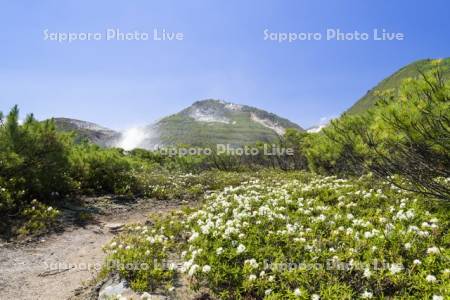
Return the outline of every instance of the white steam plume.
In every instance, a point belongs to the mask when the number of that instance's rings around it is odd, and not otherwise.
[[[121,148],[125,150],[132,150],[138,148],[150,149],[152,145],[150,145],[149,140],[156,137],[155,133],[148,127],[132,127],[127,129],[121,133],[120,139],[116,142],[115,146]]]

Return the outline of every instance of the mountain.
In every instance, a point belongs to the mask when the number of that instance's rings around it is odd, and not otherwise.
[[[136,148],[142,148],[153,149],[159,146],[171,146],[183,144],[201,147],[216,144],[228,144],[232,146],[241,146],[258,142],[276,142],[288,127],[303,131],[300,126],[288,120],[263,110],[250,106],[235,104],[219,100],[208,99],[196,102],[187,108],[173,115],[166,117],[155,123],[144,127],[134,127],[120,133],[93,123],[69,118],[53,118],[58,130],[75,132],[79,140],[85,139],[104,147],[119,147],[129,150]]]
[[[196,102],[192,105],[176,114],[163,118],[155,124],[148,127],[148,130],[154,132],[153,137],[147,140],[145,144],[155,144],[156,140],[162,145],[168,145],[187,144],[195,146],[202,146],[216,144],[229,144],[235,146],[240,146],[254,143],[258,141],[269,142],[275,141],[284,133],[287,128],[293,128],[303,131],[301,127],[294,123],[269,112],[253,107],[231,103],[219,100],[208,99]]]
[[[350,114],[358,114],[374,106],[378,99],[377,95],[379,92],[391,89],[397,90],[399,88],[402,81],[407,78],[416,78],[420,76],[419,71],[426,72],[433,68],[436,64],[436,62],[440,62],[440,67],[445,78],[450,78],[450,58],[445,58],[443,59],[427,59],[414,62],[402,68],[382,81],[376,86],[370,90],[345,113]]]
[[[106,147],[114,145],[116,141],[120,138],[120,133],[107,128],[101,126],[97,124],[85,121],[67,118],[53,118],[54,121],[58,129],[62,131],[68,131],[75,132],[78,140],[86,139],[93,143],[101,146]]]

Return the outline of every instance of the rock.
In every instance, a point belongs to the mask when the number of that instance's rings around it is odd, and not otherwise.
[[[101,288],[99,293],[98,300],[105,300],[117,298],[122,299],[139,299],[138,295],[128,287],[126,281],[122,280],[121,282],[116,279],[109,279]]]
[[[165,296],[162,295],[150,294],[146,292],[145,292],[141,295],[140,299],[145,300],[169,300],[169,298]]]
[[[146,292],[140,295],[136,293],[130,288],[125,280],[121,280],[120,281],[118,277],[114,277],[109,279],[104,283],[100,289],[98,296],[98,300],[103,300],[116,299],[116,298],[120,300],[124,299],[129,300],[140,300],[138,299],[147,300],[167,300],[171,299],[162,295],[154,294],[150,294]]]
[[[105,226],[108,230],[112,232],[116,232],[121,230],[123,228],[124,224],[116,223],[107,223],[109,224],[105,224]]]

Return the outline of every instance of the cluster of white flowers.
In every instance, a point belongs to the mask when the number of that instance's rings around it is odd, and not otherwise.
[[[216,279],[228,271],[223,266],[230,263],[230,272],[236,272],[239,267],[246,288],[261,285],[260,292],[273,298],[278,291],[276,282],[302,269],[291,270],[291,261],[285,261],[287,268],[275,270],[277,257],[296,257],[302,260],[295,263],[325,264],[329,261],[346,266],[342,270],[356,270],[363,265],[359,272],[362,286],[358,292],[360,299],[371,299],[379,296],[371,287],[386,276],[397,279],[388,281],[395,282],[407,276],[436,287],[448,277],[448,262],[437,274],[436,269],[427,269],[427,258],[442,261],[446,251],[437,237],[444,228],[444,223],[423,208],[412,194],[386,184],[380,188],[364,188],[363,179],[352,181],[328,177],[317,176],[306,182],[294,179],[274,181],[251,180],[239,186],[225,188],[222,192],[212,193],[206,197],[204,206],[186,215],[181,223],[185,231],[186,250],[182,254],[181,271],[191,277],[201,276],[202,281],[209,276]],[[292,290],[283,292],[296,297],[308,296],[312,299],[320,299],[320,290],[311,291],[309,286],[298,281]],[[170,234],[164,234],[164,230],[154,233],[143,227],[138,229],[150,244],[157,243],[164,245],[171,239]],[[377,269],[372,266],[373,259],[383,266]],[[113,243],[110,248],[124,247],[125,245]]]

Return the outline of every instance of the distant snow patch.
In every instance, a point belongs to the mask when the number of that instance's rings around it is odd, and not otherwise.
[[[275,123],[270,120],[266,119],[262,119],[257,116],[253,113],[251,113],[251,120],[260,124],[274,131],[279,135],[284,135],[285,131],[285,128],[276,123]]]

